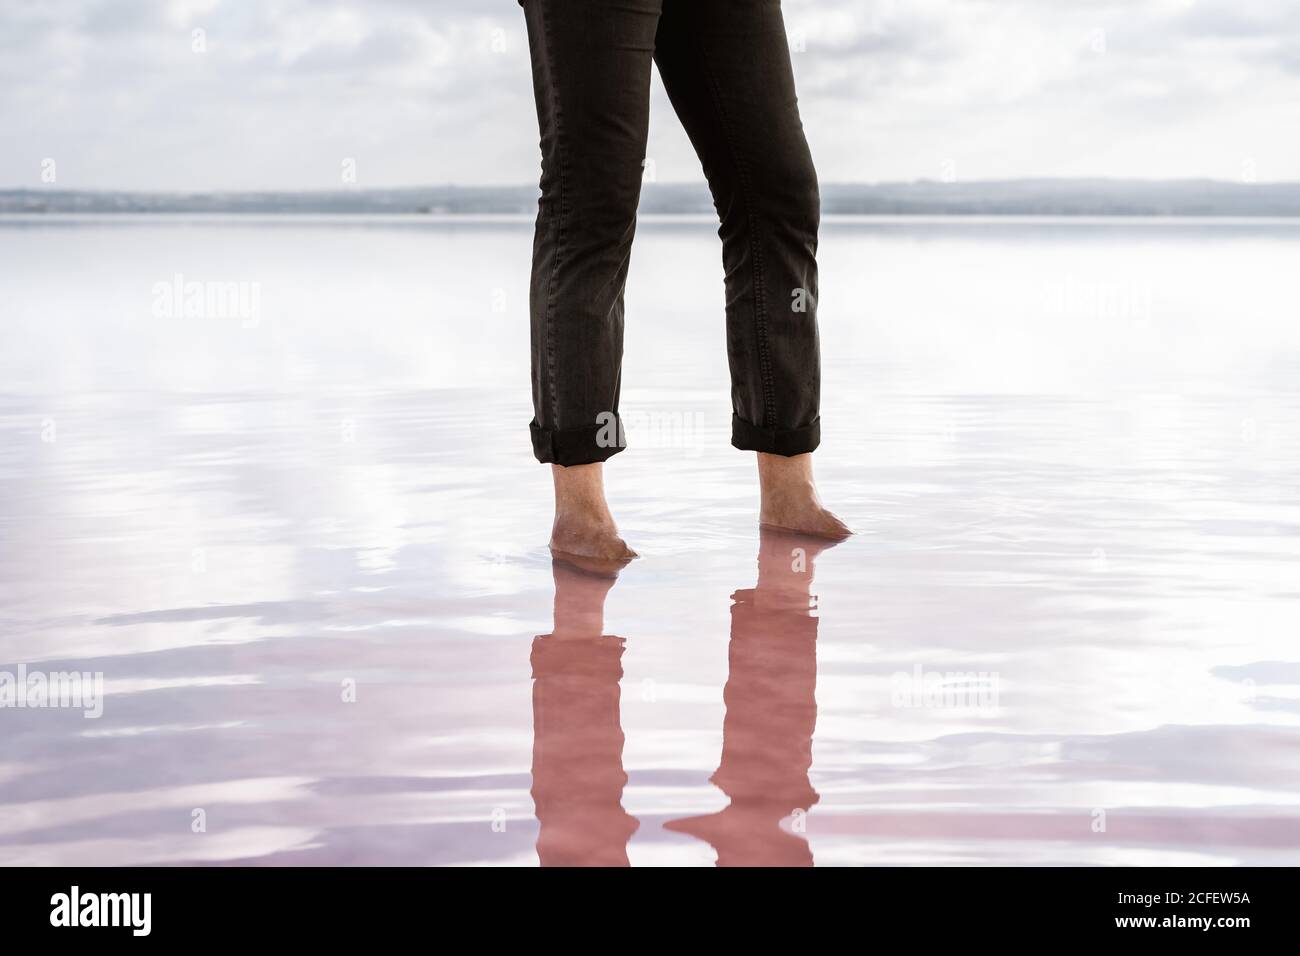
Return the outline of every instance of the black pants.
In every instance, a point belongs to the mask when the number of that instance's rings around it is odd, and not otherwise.
[[[534,450],[539,461],[571,465],[607,460],[624,445],[618,414],[624,314],[623,303],[647,140],[651,61],[656,63],[669,97],[702,162],[719,217],[726,290],[726,339],[732,386],[733,446],[789,456],[813,451],[819,443],[819,346],[816,320],[817,276],[815,258],[820,212],[816,175],[800,121],[780,0],[520,0],[526,12],[541,141],[542,175],[530,287]]]

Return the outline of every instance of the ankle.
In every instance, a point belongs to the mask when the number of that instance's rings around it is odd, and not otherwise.
[[[566,467],[552,466],[556,521],[587,526],[614,525],[605,497],[601,462],[592,464]]]
[[[813,485],[812,457],[811,453],[792,456],[784,456],[759,452],[757,456],[758,471],[761,485],[775,487]]]
[[[617,527],[606,502],[569,502],[562,504],[557,502],[554,520],[554,527],[566,527],[599,530],[611,530]]]
[[[792,476],[783,478],[764,481],[760,480],[760,493],[763,498],[801,500],[816,495],[816,484],[811,478]]]

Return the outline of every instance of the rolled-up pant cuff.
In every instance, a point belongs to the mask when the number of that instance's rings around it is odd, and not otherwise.
[[[801,428],[762,428],[744,420],[733,414],[732,427],[732,445],[738,449],[750,450],[789,457],[814,451],[820,444],[820,418]]]
[[[617,443],[622,434],[622,420],[617,421],[617,429],[613,423],[570,429],[549,429],[540,427],[535,420],[529,424],[535,456],[539,462],[568,466],[602,462],[623,450],[623,446]]]

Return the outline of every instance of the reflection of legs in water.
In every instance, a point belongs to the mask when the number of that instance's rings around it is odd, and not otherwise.
[[[621,807],[622,791],[627,779],[622,766],[623,734],[620,721],[620,687],[623,638],[602,635],[604,600],[616,577],[600,576],[557,560],[553,564],[555,596],[553,633],[535,638],[532,648],[534,735],[532,793],[540,826],[537,848],[541,866],[628,865],[626,845],[639,823]]]
[[[668,828],[696,836],[715,847],[718,866],[808,866],[814,862],[805,838],[781,829],[781,820],[808,809],[820,799],[809,781],[812,741],[816,720],[816,643],[818,620],[809,613],[815,556],[833,542],[766,529],[762,530],[757,586],[733,593],[729,675],[724,691],[726,709],[722,758],[712,780],[732,801],[719,813],[669,822]]]

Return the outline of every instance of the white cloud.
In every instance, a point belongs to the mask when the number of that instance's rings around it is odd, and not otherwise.
[[[0,185],[38,185],[42,159],[57,159],[60,187],[152,189],[334,188],[340,185],[340,162],[354,158],[361,186],[457,182],[516,183],[536,179],[536,127],[522,14],[515,0],[287,0],[274,4],[218,0],[55,0],[40,4],[0,0]],[[1247,161],[1260,179],[1290,179],[1300,165],[1300,3],[1212,0],[1134,0],[1122,3],[1027,0],[785,0],[786,23],[807,42],[794,56],[804,120],[823,180],[934,179],[947,164],[962,178],[1089,175],[1234,178]],[[650,147],[661,180],[698,178],[698,165],[657,84]],[[203,30],[207,52],[193,52],[193,30]]]

